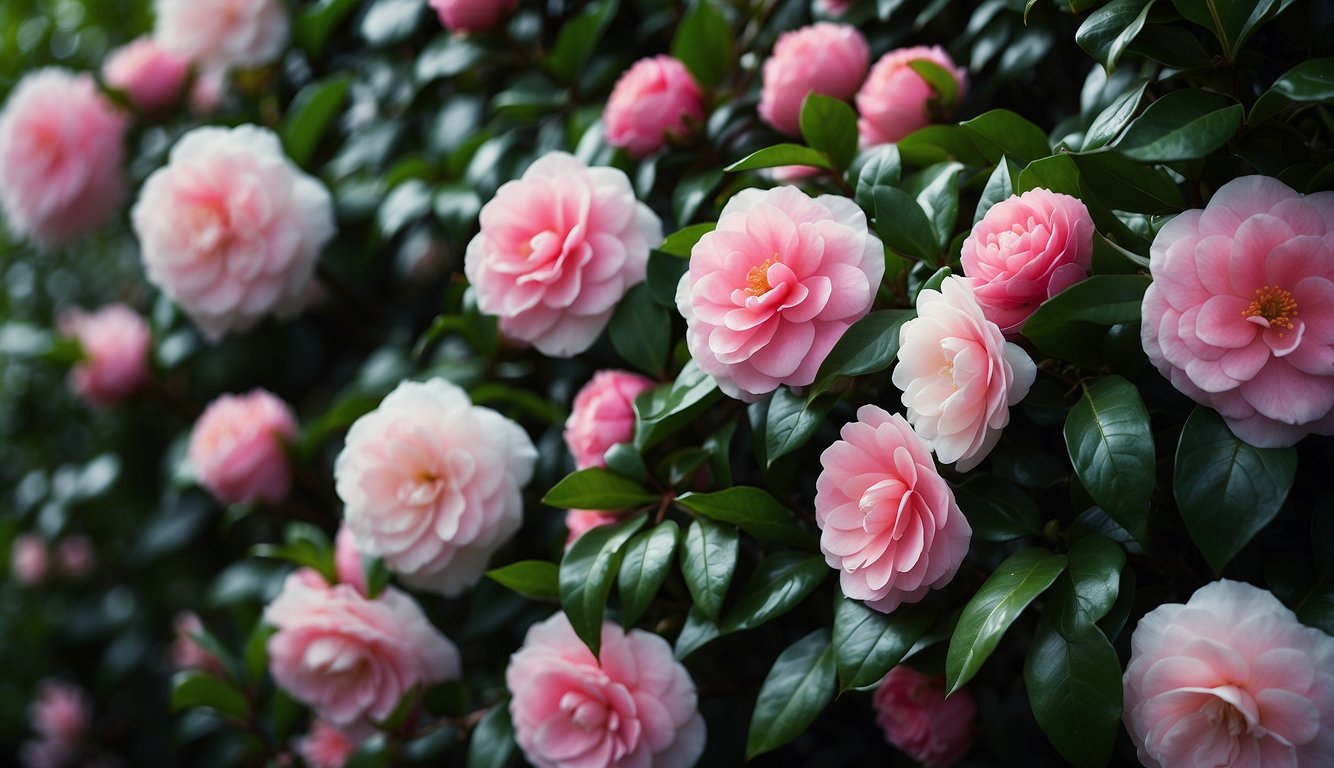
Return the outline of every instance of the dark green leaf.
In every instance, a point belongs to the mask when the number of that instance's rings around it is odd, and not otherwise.
[[[292,35],[296,44],[312,56],[319,56],[330,35],[347,16],[361,4],[362,0],[320,0],[302,9],[293,20]]]
[[[618,304],[610,322],[608,333],[613,346],[620,356],[639,370],[652,376],[660,376],[666,367],[670,351],[671,319],[666,309],[652,299],[649,286],[645,283],[640,283],[629,290]]]
[[[298,166],[307,167],[331,123],[344,104],[351,81],[346,74],[334,76],[305,86],[295,96],[284,120],[282,128],[282,140],[286,153]]]
[[[792,512],[766,491],[750,486],[737,486],[713,493],[685,493],[676,499],[677,503],[699,515],[719,522],[733,524],[760,540],[808,549],[816,548],[814,540],[797,522]]]
[[[736,172],[794,165],[806,165],[828,170],[833,168],[830,158],[820,151],[798,144],[787,143],[772,146],[759,150],[724,168],[725,172]]]
[[[886,245],[900,253],[935,264],[939,256],[941,246],[938,242],[930,219],[911,195],[896,187],[879,186],[874,188],[872,195],[875,203],[877,232]]]
[[[1148,85],[1148,79],[1141,79],[1138,86],[1130,89],[1118,97],[1095,118],[1086,133],[1082,147],[1086,151],[1101,148],[1114,139],[1125,127],[1134,115]]]
[[[683,224],[694,218],[700,207],[709,197],[714,188],[722,181],[723,173],[715,168],[710,168],[700,172],[688,174],[678,182],[672,191],[673,212],[677,220]],[[662,249],[675,253],[671,248],[663,247]],[[689,247],[683,256],[689,257]]]
[[[516,751],[516,744],[514,740],[514,728],[507,703],[503,701],[493,706],[478,723],[469,740],[466,762],[466,768],[506,768]]]
[[[837,675],[829,630],[825,628],[814,631],[789,647],[778,657],[761,687],[748,731],[746,751],[747,760],[784,745],[803,733],[832,700],[836,689]]]
[[[857,178],[855,197],[857,204],[866,211],[874,212],[873,190],[879,186],[897,186],[901,177],[901,161],[897,146],[893,144],[878,145],[868,150]]]
[[[1275,8],[1280,0],[1257,0],[1253,2],[1238,2],[1234,0],[1172,0],[1175,7],[1186,18],[1214,32],[1221,45],[1226,59],[1233,61],[1244,42]]]
[[[1079,195],[1078,170],[1069,155],[1063,153],[1034,161],[1022,170],[1015,181],[1015,193],[1019,194],[1037,188],[1043,188],[1051,191],[1075,196]]]
[[[672,309],[676,308],[675,296],[681,278],[688,269],[689,264],[686,259],[654,249],[650,253],[647,269],[647,281],[651,298],[660,305]]]
[[[732,40],[726,17],[719,10],[711,0],[694,0],[679,25],[671,43],[671,55],[681,61],[701,85],[712,88],[718,86],[726,76],[732,64]]]
[[[785,387],[781,387],[772,394],[766,423],[765,434],[767,466],[771,467],[776,460],[795,451],[807,443],[821,425],[838,399],[831,397],[808,400]]]
[[[674,655],[679,660],[683,660],[695,651],[720,636],[720,632],[716,624],[705,616],[698,606],[692,606],[674,646]]]
[[[995,109],[961,123],[978,149],[990,163],[998,163],[1006,155],[1024,165],[1051,155],[1051,148],[1045,133],[1030,121],[1011,111],[1003,109]]]
[[[411,36],[420,25],[426,6],[419,0],[374,0],[362,18],[360,30],[362,36],[373,48],[381,48],[397,44]]]
[[[682,573],[695,605],[709,619],[716,622],[719,618],[723,602],[735,571],[739,544],[739,534],[734,526],[716,523],[705,518],[698,518],[688,528],[680,554]]]
[[[1256,103],[1247,119],[1248,124],[1255,125],[1285,108],[1292,102],[1334,104],[1334,58],[1322,58],[1302,62],[1279,77],[1271,87]]]
[[[253,683],[262,679],[268,660],[267,645],[268,639],[278,630],[261,622],[257,622],[248,637],[244,648],[243,661],[247,680]]]
[[[1070,636],[1077,632],[1090,627],[1107,615],[1115,603],[1119,594],[1122,570],[1126,561],[1125,552],[1118,544],[1106,536],[1095,534],[1081,538],[1072,545],[1068,553],[1068,570],[1061,578],[1062,590],[1052,598],[1048,613],[1060,631]]]
[[[1159,215],[1179,212],[1186,208],[1181,192],[1165,171],[1130,160],[1116,153],[1104,152],[1071,155],[1080,173],[1080,183],[1111,208],[1126,211]]]
[[[898,351],[899,330],[903,323],[915,316],[914,310],[883,310],[872,312],[849,327],[832,349],[821,365],[810,391],[811,397],[826,391],[839,376],[860,376],[885,370],[893,363]]]
[[[712,378],[702,372],[693,360],[686,364],[672,384],[660,386],[640,394],[635,401],[636,423],[634,445],[640,451],[646,450],[686,425],[700,412],[722,396]]]
[[[714,230],[718,224],[714,222],[706,222],[687,226],[668,236],[665,240],[656,250],[683,259],[689,259],[696,243],[706,234]]]
[[[799,604],[832,573],[822,554],[810,555],[789,550],[776,552],[764,558],[741,591],[734,604],[720,624],[720,632],[727,633],[755,628],[786,613]]]
[[[1150,282],[1149,277],[1140,275],[1095,275],[1070,287],[1043,303],[1022,325],[1022,334],[1044,352],[1090,368],[1101,364],[1097,352],[1106,328],[1119,323],[1136,324],[1140,322],[1143,295]]]
[[[959,182],[958,177],[964,166],[956,162],[934,164],[904,182],[903,189],[914,195],[918,205],[926,214],[931,224],[935,241],[939,244],[949,243],[958,217]]]
[[[550,562],[535,560],[524,560],[499,568],[487,571],[486,576],[515,592],[526,597],[541,600],[556,600],[560,597],[559,580],[559,565]]]
[[[581,13],[566,23],[559,33],[556,43],[546,61],[546,66],[562,83],[573,84],[584,69],[619,7],[619,0],[595,0],[586,5]]]
[[[666,520],[649,530],[638,533],[627,543],[618,578],[618,593],[620,597],[622,625],[628,627],[637,622],[652,602],[668,573],[675,553],[680,532],[676,522]]]
[[[900,140],[896,145],[903,164],[915,167],[923,167],[942,162],[955,161],[971,166],[986,165],[986,158],[978,149],[968,131],[960,125],[950,124],[932,124],[917,130]]]
[[[892,614],[885,614],[870,608],[860,601],[842,597],[835,600],[835,614],[832,637],[841,689],[861,688],[877,683],[904,658],[935,621],[934,611],[919,604],[898,607]]]
[[[1063,635],[1049,622],[1043,621],[1025,662],[1024,679],[1035,718],[1057,751],[1077,768],[1102,768],[1108,764],[1122,715],[1122,692],[1121,669],[1116,652],[1097,626],[1086,626],[1074,635]]]
[[[804,100],[800,115],[800,126],[802,134],[810,147],[823,153],[831,160],[835,169],[842,170],[848,167],[856,153],[858,142],[857,115],[845,101],[812,92]]]
[[[414,73],[418,83],[426,83],[439,79],[456,77],[474,67],[485,58],[487,51],[471,37],[447,32],[438,36],[419,53],[414,64]]]
[[[1140,541],[1145,539],[1150,499],[1155,483],[1155,451],[1148,413],[1135,386],[1120,376],[1112,375],[1088,388],[1067,417],[1064,434],[1071,461],[1080,481],[1093,499],[1115,520]]]
[[[1004,480],[991,475],[979,475],[969,480],[955,490],[956,500],[971,525],[974,535],[986,541],[1003,542],[1041,533],[1041,518],[1036,502],[1025,492]]]
[[[1228,142],[1236,133],[1242,118],[1242,107],[1231,99],[1216,93],[1195,89],[1185,89],[1170,92],[1151,104],[1126,130],[1124,134],[1112,147],[1132,159],[1147,162],[1171,162],[1205,157]]]
[[[593,467],[567,475],[551,489],[542,500],[544,504],[565,509],[620,510],[658,502],[659,497],[647,491],[637,483],[600,467]]]
[[[607,468],[616,474],[640,483],[648,482],[649,476],[648,469],[641,455],[628,443],[616,443],[606,450],[603,456]]]
[[[928,59],[917,59],[908,62],[910,68],[920,76],[926,82],[933,92],[932,100],[937,109],[947,112],[953,108],[958,98],[958,84],[953,73],[936,63]]]
[[[176,713],[195,707],[205,707],[213,709],[224,715],[244,721],[248,715],[248,705],[243,694],[230,684],[218,678],[200,671],[189,670],[176,673],[172,680],[171,710]]]
[[[1007,158],[1002,158],[989,177],[980,197],[973,220],[974,225],[981,221],[991,207],[1009,198],[1014,195],[1013,178],[1019,169],[1011,170],[1011,161]]]
[[[1114,69],[1121,55],[1143,28],[1154,0],[1114,0],[1090,14],[1076,32],[1076,43],[1110,71]]]
[[[624,546],[645,522],[647,515],[639,514],[619,523],[593,528],[577,539],[564,554],[559,569],[559,595],[561,605],[576,633],[597,657],[600,649],[601,631],[604,611],[624,553]]]

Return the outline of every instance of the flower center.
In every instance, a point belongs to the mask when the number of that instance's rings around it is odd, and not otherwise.
[[[768,279],[768,270],[777,260],[777,253],[771,258],[767,259],[761,264],[750,269],[746,275],[747,286],[745,290],[750,296],[760,297],[772,289]]]
[[[1231,736],[1237,736],[1249,733],[1252,727],[1244,714],[1231,704],[1219,698],[1214,698],[1204,705],[1201,712],[1211,725],[1226,727]]]
[[[415,476],[402,483],[399,489],[398,495],[401,502],[411,505],[419,506],[433,503],[443,492],[445,485],[444,479],[433,471],[424,469],[417,472]]]
[[[1255,297],[1241,315],[1247,318],[1261,316],[1272,326],[1277,326],[1289,330],[1295,327],[1292,319],[1298,315],[1298,305],[1290,292],[1274,285],[1268,285],[1255,290]]]

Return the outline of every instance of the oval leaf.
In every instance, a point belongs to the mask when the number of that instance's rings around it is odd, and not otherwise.
[[[640,514],[619,523],[595,528],[585,533],[566,552],[559,567],[559,595],[561,605],[576,633],[597,657],[600,649],[601,631],[604,610],[620,565],[625,544],[645,522],[646,515]]]
[[[1120,724],[1123,696],[1120,664],[1116,652],[1100,629],[1092,625],[1073,635],[1063,635],[1048,621],[1040,625],[1024,666],[1024,682],[1038,723],[1057,751],[1077,768],[1102,768],[1107,765]]]
[[[667,520],[649,530],[637,534],[627,543],[618,578],[618,592],[621,604],[621,622],[627,628],[637,622],[652,602],[668,573],[675,553],[679,536],[679,526],[673,521]]]
[[[574,509],[620,510],[659,502],[659,497],[650,493],[633,481],[602,468],[595,467],[575,472],[565,477],[544,496],[543,503],[557,508]]]
[[[787,387],[781,387],[772,394],[765,426],[766,462],[770,468],[776,460],[800,448],[808,442],[825,419],[838,399],[834,397],[817,398],[810,400],[795,394]]]
[[[873,610],[860,601],[844,597],[836,600],[832,637],[841,689],[845,690],[872,685],[879,681],[904,658],[935,621],[935,611],[920,604],[900,607],[890,615]]]
[[[1155,454],[1148,412],[1135,386],[1120,376],[1108,376],[1089,388],[1067,417],[1064,432],[1070,459],[1083,486],[1103,510],[1140,541],[1145,539],[1150,499],[1155,483]]]
[[[1193,89],[1186,89],[1171,92],[1154,102],[1126,130],[1125,134],[1112,147],[1132,159],[1147,162],[1171,162],[1204,157],[1225,144],[1235,135],[1243,114],[1242,105],[1216,93]]]
[[[1098,351],[1107,328],[1118,323],[1136,325],[1140,322],[1143,296],[1151,280],[1145,275],[1095,275],[1070,287],[1043,303],[1024,323],[1021,333],[1044,352],[1087,367],[1099,367],[1101,363]]]
[[[550,562],[537,560],[525,560],[485,572],[486,576],[523,596],[541,600],[554,600],[559,598],[559,565]]]
[[[813,537],[798,524],[792,512],[766,491],[748,486],[738,486],[714,493],[686,493],[677,498],[676,502],[699,515],[720,522],[733,524],[760,540],[810,549],[817,548]]]
[[[829,629],[825,628],[813,632],[795,643],[780,654],[762,685],[751,720],[747,738],[746,755],[747,760],[783,745],[800,735],[829,704],[836,690],[836,670]]]
[[[243,694],[233,686],[218,678],[200,671],[189,670],[177,673],[172,679],[171,708],[173,712],[179,712],[185,709],[197,707],[205,707],[213,709],[222,714],[244,721],[248,715],[248,705]]]
[[[794,165],[806,165],[828,170],[833,168],[830,158],[822,152],[802,145],[789,143],[776,145],[759,150],[724,168],[725,172],[736,172]]]
[[[695,605],[706,618],[716,622],[720,615],[723,602],[735,571],[739,544],[739,535],[735,527],[700,518],[695,520],[687,531],[684,544],[680,552],[682,573]]]
[[[908,320],[915,316],[915,311],[907,309],[874,311],[854,323],[839,339],[821,365],[810,393],[815,395],[828,389],[839,376],[856,376],[879,372],[889,367],[897,355],[899,344],[899,329]]]
[[[792,551],[779,551],[761,561],[736,600],[735,604],[720,624],[721,633],[752,629],[784,614],[802,602],[831,572],[822,555],[809,555]]]

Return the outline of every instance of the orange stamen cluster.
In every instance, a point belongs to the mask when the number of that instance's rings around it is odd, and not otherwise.
[[[767,274],[769,269],[775,262],[775,257],[766,260],[761,264],[751,268],[748,272],[746,277],[747,285],[745,290],[749,295],[757,297],[767,293],[772,287],[769,282]]]
[[[1272,326],[1276,326],[1291,331],[1295,326],[1291,318],[1298,316],[1298,305],[1290,292],[1274,285],[1268,285],[1255,290],[1255,297],[1242,313],[1243,317],[1263,316]]]

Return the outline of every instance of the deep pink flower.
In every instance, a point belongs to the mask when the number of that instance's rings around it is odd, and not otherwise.
[[[309,733],[297,741],[296,749],[309,768],[342,768],[356,752],[360,745],[360,740],[322,720],[315,720],[311,725]]]
[[[223,666],[220,660],[196,640],[196,636],[204,630],[204,626],[198,615],[190,611],[185,611],[176,614],[173,621],[173,628],[175,636],[169,651],[172,663],[176,668],[182,670],[197,669],[216,674],[223,672]]]
[[[480,310],[499,317],[500,330],[510,337],[530,343],[547,356],[568,357],[590,348],[607,323],[616,305],[630,287],[644,281],[649,249],[662,241],[661,221],[648,207],[637,200],[625,174],[615,168],[589,167],[568,153],[552,152],[536,160],[519,179],[504,183],[480,213],[480,231],[466,247],[465,272],[476,291]]]
[[[72,579],[80,579],[87,575],[92,570],[96,563],[96,551],[90,538],[81,534],[71,534],[60,540],[55,547],[55,558],[60,572],[66,577]]]
[[[464,33],[484,31],[493,27],[511,13],[519,0],[429,0],[429,5],[437,11],[442,25],[454,32]]]
[[[283,0],[155,0],[156,22],[153,38],[165,49],[198,64],[202,69],[223,70],[235,67],[258,67],[277,60],[287,45],[290,23]]]
[[[129,117],[115,108],[99,91],[91,75],[47,67],[26,74],[11,93],[0,116],[0,206],[12,232],[47,248],[66,244],[101,227],[120,206],[127,188],[122,167],[124,137]]]
[[[613,445],[633,439],[635,418],[633,407],[635,398],[644,391],[654,386],[654,382],[646,377],[620,370],[603,370],[597,372],[576,394],[571,412],[565,424],[564,438],[578,469],[605,466],[604,453]]]
[[[1124,721],[1142,763],[1149,768],[1174,768],[1178,766],[1252,766],[1256,768],[1320,768],[1334,764],[1334,637],[1299,623],[1295,615],[1268,592],[1238,581],[1220,580],[1198,589],[1186,604],[1172,603],[1158,606],[1141,619],[1131,638],[1131,658],[1124,675]]]
[[[1008,338],[1019,337],[1021,325],[1045,300],[1086,277],[1091,268],[1094,225],[1086,206],[1077,198],[1040,188],[1036,188],[993,205],[962,244],[961,259],[964,273],[985,316],[999,327]]]
[[[103,79],[108,86],[124,92],[137,109],[147,112],[161,111],[176,104],[179,100],[189,72],[190,64],[188,60],[167,50],[151,37],[141,37],[110,54],[103,67]]]
[[[38,533],[22,533],[13,538],[10,560],[13,576],[16,582],[24,586],[36,586],[46,579],[50,567],[48,550],[45,541]]]
[[[972,530],[957,504],[952,491],[936,469],[929,449],[901,415],[892,415],[872,404],[859,408],[856,421],[842,426],[841,439],[822,452],[815,502],[816,521],[821,530],[820,547],[830,567],[838,569],[843,593],[887,614],[903,603],[918,603],[932,588],[941,588],[952,580],[968,551]]]
[[[885,270],[882,244],[869,231],[862,210],[844,196],[824,195],[813,199],[793,186],[765,190],[747,189],[736,194],[723,208],[717,229],[704,235],[692,249],[689,269],[678,286],[676,303],[688,326],[687,340],[691,356],[728,396],[752,402],[781,385],[802,386],[811,384],[822,361],[849,326],[868,313]]]
[[[245,395],[223,395],[212,402],[196,422],[190,438],[188,457],[201,484],[222,504],[248,503],[261,500],[273,504],[282,501],[289,493],[291,478],[286,444],[296,436],[297,424],[291,409],[279,398],[263,389],[256,389]]]
[[[1308,434],[1334,435],[1334,257],[1334,191],[1302,196],[1276,179],[1253,175],[1231,181],[1217,191],[1204,210],[1185,211],[1167,223],[1154,238],[1149,266],[1154,280],[1143,298],[1142,342],[1149,359],[1183,393],[1220,413],[1237,436],[1257,447],[1289,447]]]
[[[639,60],[620,76],[608,99],[603,116],[604,129],[609,144],[626,150],[629,155],[639,158],[649,155],[665,145],[669,136],[682,136],[688,132],[692,123],[699,124],[705,117],[701,90],[689,71],[681,61],[666,55],[660,55]]]
[[[59,326],[62,334],[77,341],[83,353],[83,358],[70,369],[70,385],[72,390],[95,406],[106,407],[114,404],[132,393],[149,380],[149,353],[152,337],[147,322],[137,312],[122,304],[111,304],[91,313],[74,310],[67,311],[59,317]]]
[[[564,613],[559,612],[529,629],[523,647],[512,656],[506,671],[506,683],[513,696],[509,705],[515,728],[515,737],[527,760],[539,768],[689,768],[699,759],[705,743],[705,723],[698,712],[695,686],[685,668],[674,658],[670,647],[661,636],[639,630],[626,631],[611,622],[603,623],[600,658],[595,657],[575,633]]]
[[[569,509],[566,514],[565,523],[568,533],[565,545],[567,550],[580,536],[595,528],[619,522],[622,518],[619,513],[600,510]]]
[[[927,768],[946,768],[956,762],[968,751],[976,737],[976,705],[970,693],[965,688],[947,698],[944,676],[928,676],[906,665],[898,665],[891,670],[874,693],[873,700],[877,722],[889,743],[904,752]]]
[[[826,22],[819,23],[784,33],[778,38],[772,53],[763,65],[763,83],[758,111],[763,120],[780,132],[795,135],[800,132],[800,113],[806,97],[812,92],[844,100],[851,99],[866,76],[870,58],[869,47],[861,32],[849,25]]]
[[[917,46],[891,51],[881,57],[872,68],[855,101],[860,115],[859,124],[860,142],[863,147],[895,142],[932,122],[927,106],[934,94],[928,83],[909,65],[914,61],[928,61],[938,65],[954,76],[960,99],[967,88],[966,69],[957,66],[940,46]]]
[[[977,466],[996,445],[1003,427],[1009,423],[1009,408],[1024,399],[1036,377],[1036,366],[1019,346],[1005,341],[998,326],[986,318],[963,277],[948,276],[939,290],[921,290],[917,300],[918,316],[901,326],[898,362],[892,375],[893,384],[902,391],[902,401],[907,409],[907,419],[944,464],[954,463],[960,472]]]
[[[40,682],[35,698],[29,708],[29,721],[33,730],[46,739],[72,745],[81,740],[90,726],[93,707],[92,699],[83,688],[74,683],[48,678]]]

